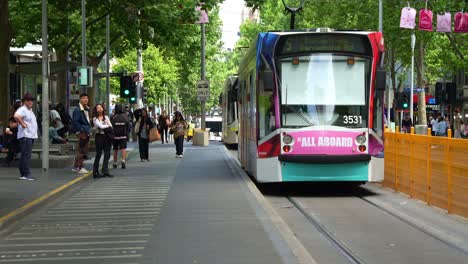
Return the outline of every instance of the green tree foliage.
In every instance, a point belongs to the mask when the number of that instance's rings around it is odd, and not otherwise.
[[[378,0],[350,0],[348,1],[306,1],[302,12],[297,15],[296,28],[309,28],[326,27],[338,29],[378,30]],[[420,66],[418,70],[425,68],[425,76],[431,84],[446,73],[468,68],[466,58],[468,54],[466,47],[468,40],[467,34],[429,32],[415,30],[417,41],[422,43],[423,53],[427,63]],[[410,39],[411,31],[399,28],[401,9],[407,5],[407,1],[395,0],[384,0],[383,28],[387,52],[391,51],[396,60],[402,64],[402,69],[407,69],[411,58]],[[246,0],[247,4],[260,10],[261,20],[260,24],[243,26],[242,31],[243,39],[239,42],[243,45],[246,37],[250,42],[252,38],[252,31],[261,31],[275,29],[289,29],[289,15],[284,12],[282,0]],[[428,7],[433,10],[435,22],[437,13],[449,11],[453,14],[462,10],[465,5],[464,1],[452,0],[442,0],[438,1],[430,1]],[[417,10],[425,8],[425,1],[410,1],[411,5]],[[299,1],[291,0],[286,0],[287,5],[298,5]]]
[[[148,104],[155,104],[162,100],[165,95],[176,95],[178,81],[179,79],[179,63],[174,58],[170,57],[162,50],[151,44],[143,52],[144,71],[145,75],[144,80],[144,85],[148,90],[148,95],[147,100]],[[126,71],[129,73],[136,71],[136,64],[137,56],[136,50],[126,54],[123,58],[118,58],[116,63],[113,67],[113,72],[122,72]],[[120,88],[119,78],[113,78],[111,85],[111,92],[116,95],[119,95]]]

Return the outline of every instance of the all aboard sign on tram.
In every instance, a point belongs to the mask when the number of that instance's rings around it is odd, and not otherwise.
[[[282,155],[314,155],[318,154],[333,155],[361,155],[364,153],[358,150],[359,146],[356,141],[357,137],[363,134],[362,132],[350,131],[302,131],[298,132],[288,132],[288,134],[294,138],[292,146],[289,152],[283,152]]]

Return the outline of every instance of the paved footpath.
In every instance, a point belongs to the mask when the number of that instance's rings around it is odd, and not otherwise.
[[[56,169],[52,167],[48,172],[44,172],[39,168],[32,168],[32,175],[38,180],[32,181],[19,180],[19,171],[17,167],[0,167],[0,230],[8,224],[17,220],[48,199],[65,190],[74,184],[86,179],[89,175],[82,175],[72,171],[71,168]],[[94,159],[85,161],[85,167],[91,171]],[[130,153],[135,149],[136,143],[130,141],[128,149]],[[94,157],[94,152],[89,154]],[[130,154],[135,155],[136,153]]]
[[[187,144],[183,159],[176,159],[174,145],[153,144],[150,153],[151,162],[140,162],[137,156],[130,160],[126,170],[118,169],[111,171],[116,177],[85,181],[59,198],[31,214],[0,236],[0,263],[132,263],[269,263],[296,263],[291,251],[277,231],[269,218],[229,163],[229,157],[223,146],[214,143],[207,147],[193,147]]]

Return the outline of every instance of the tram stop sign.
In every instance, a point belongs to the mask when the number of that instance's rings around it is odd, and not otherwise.
[[[208,101],[210,97],[209,81],[205,80],[201,80],[197,81],[197,92],[198,100],[203,102],[204,101]]]

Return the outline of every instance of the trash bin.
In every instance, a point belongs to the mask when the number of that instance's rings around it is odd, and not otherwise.
[[[415,134],[423,135],[427,135],[427,130],[428,126],[426,125],[416,125],[415,128]]]

